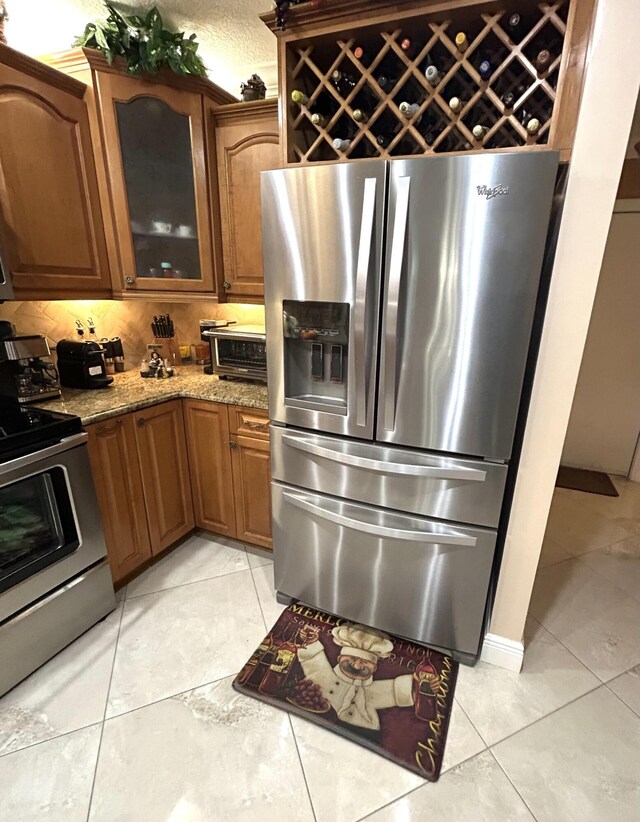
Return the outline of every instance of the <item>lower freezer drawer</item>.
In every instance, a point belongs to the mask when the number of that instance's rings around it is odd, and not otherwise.
[[[454,525],[331,498],[274,482],[272,486],[275,587],[281,593],[340,616],[418,641],[467,654],[476,654],[479,643],[496,541],[496,532],[489,529]]]

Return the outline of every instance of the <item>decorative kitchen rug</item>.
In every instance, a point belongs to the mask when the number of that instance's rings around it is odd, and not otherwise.
[[[459,665],[452,658],[421,645],[391,636],[375,629],[347,621],[294,602],[284,612],[234,680],[236,690],[291,712],[350,739],[431,781],[439,779]]]

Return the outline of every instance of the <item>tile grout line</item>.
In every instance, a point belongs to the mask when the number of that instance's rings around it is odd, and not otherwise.
[[[292,721],[292,716],[287,710],[287,714],[296,752],[299,762],[312,813],[314,822],[317,822],[317,817],[311,794],[308,783],[307,778],[299,748],[297,739]]]
[[[489,754],[500,770],[511,785],[520,799],[531,815],[532,818],[538,822],[538,820],[532,809],[526,801],[507,772],[498,759],[493,751],[489,747]]]
[[[253,572],[253,568],[250,568],[251,577],[255,592],[258,604],[263,621],[264,627],[266,632],[270,631],[266,619],[258,591],[256,581]]]
[[[79,731],[103,724],[102,723],[101,719],[73,729],[36,741],[13,750],[0,753],[0,760],[2,759],[36,747],[73,734]]]
[[[93,776],[87,809],[87,822],[90,817],[96,778],[100,755],[106,716],[114,671],[117,652],[126,602],[126,591],[125,593],[125,599],[121,601],[120,610],[120,618],[118,624],[118,629],[114,646],[112,662],[106,694],[105,703],[102,720],[100,724],[100,733],[95,763]]]
[[[249,565],[245,568],[231,571],[213,576],[191,581],[176,584],[169,587],[136,595],[132,595],[131,597],[126,597],[124,601],[131,601],[141,599],[155,594],[164,593],[180,588],[215,579],[220,579],[224,577],[245,572],[251,569]]]

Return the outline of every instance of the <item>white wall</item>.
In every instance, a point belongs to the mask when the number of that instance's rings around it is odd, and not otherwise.
[[[600,0],[587,62],[585,85],[581,104],[552,281],[517,482],[490,627],[492,639],[502,640],[509,654],[522,639],[525,622],[586,337],[610,221],[640,81],[640,62],[637,58],[637,45],[640,40],[640,3],[636,0]],[[623,89],[624,93],[611,93]]]
[[[562,463],[574,467],[599,470],[624,476],[628,474],[640,432],[640,202],[620,200],[617,204],[611,223],[592,314],[562,456]]]

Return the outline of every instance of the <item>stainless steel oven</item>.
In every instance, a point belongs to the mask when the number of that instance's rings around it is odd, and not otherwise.
[[[266,347],[266,337],[264,328],[260,326],[246,325],[201,330],[202,337],[209,341],[211,349],[211,372],[223,378],[227,377],[256,380],[266,382],[267,378]]]
[[[79,432],[4,460],[0,465],[0,660],[0,694],[4,693],[113,609],[115,600],[102,529],[88,458],[86,433]]]

